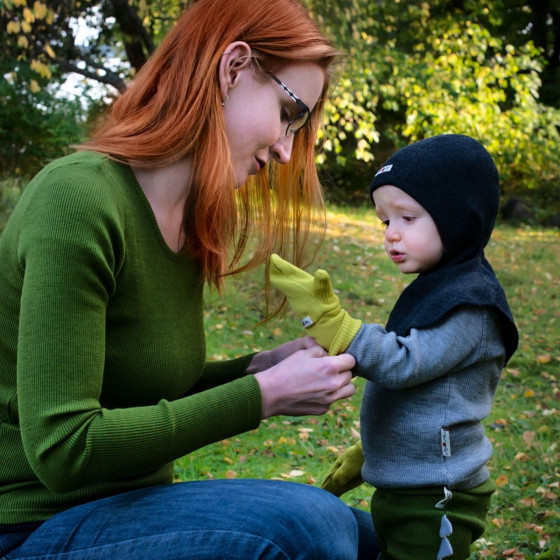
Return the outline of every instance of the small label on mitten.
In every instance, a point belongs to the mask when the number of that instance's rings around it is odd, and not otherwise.
[[[309,316],[305,316],[301,321],[304,328],[307,328],[313,325],[313,322]]]

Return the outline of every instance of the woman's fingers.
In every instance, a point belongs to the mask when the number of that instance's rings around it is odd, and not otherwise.
[[[263,419],[277,414],[290,415],[321,414],[326,412],[332,403],[339,399],[351,396],[355,391],[355,386],[351,383],[352,377],[351,369],[355,364],[354,358],[348,354],[343,354],[336,356],[328,356],[325,350],[317,345],[297,352],[268,370],[255,374],[261,388],[263,403]]]

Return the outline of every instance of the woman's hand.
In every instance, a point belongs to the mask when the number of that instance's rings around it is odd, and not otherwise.
[[[311,336],[305,336],[285,343],[271,350],[261,352],[255,355],[251,361],[247,369],[247,373],[252,374],[267,370],[293,354],[299,350],[308,349],[316,346],[320,347]]]
[[[356,364],[354,358],[348,354],[341,354],[337,356],[330,356],[319,346],[314,343],[311,347],[303,349],[291,354],[287,358],[266,370],[259,372],[255,376],[261,388],[263,404],[263,419],[278,415],[320,415],[326,413],[332,403],[340,399],[347,398],[354,394],[355,388],[351,382],[352,378],[351,368]]]

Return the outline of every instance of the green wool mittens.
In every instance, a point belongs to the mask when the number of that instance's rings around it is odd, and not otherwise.
[[[339,496],[359,486],[364,482],[361,473],[361,469],[364,463],[364,458],[361,441],[349,447],[344,452],[335,462],[327,474],[321,485],[322,488],[337,496]]]
[[[270,259],[270,283],[285,295],[293,311],[301,320],[307,332],[332,355],[337,355],[345,351],[357,333],[363,323],[359,320],[354,319],[344,310],[340,308],[339,299],[334,292],[328,273],[323,270],[316,270],[314,277],[284,260],[277,255],[273,254]]]

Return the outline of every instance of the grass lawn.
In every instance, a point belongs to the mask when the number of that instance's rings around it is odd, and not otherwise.
[[[560,449],[559,445],[560,411],[559,365],[560,361],[560,294],[556,283],[560,269],[560,236],[558,231],[499,224],[486,252],[506,291],[520,331],[520,347],[504,371],[492,414],[484,423],[495,447],[490,466],[497,487],[490,513],[489,530],[474,546],[472,558],[560,559]],[[357,379],[358,390],[352,398],[335,404],[326,416],[293,418],[279,417],[265,421],[258,430],[209,446],[178,461],[176,465],[176,479],[239,478],[257,477],[291,480],[318,485],[337,456],[359,438],[359,408],[364,381]],[[316,264],[328,270],[344,307],[354,316],[368,322],[385,322],[397,296],[412,278],[401,274],[383,252],[383,234],[371,209],[330,208],[329,213],[329,230]],[[254,292],[261,278],[257,272],[230,281],[225,295],[207,295],[206,322],[209,359],[222,359],[261,349],[267,349],[301,334],[299,323],[291,313],[265,326],[258,326],[260,303]],[[342,497],[348,504],[368,510],[372,488],[364,485]]]

